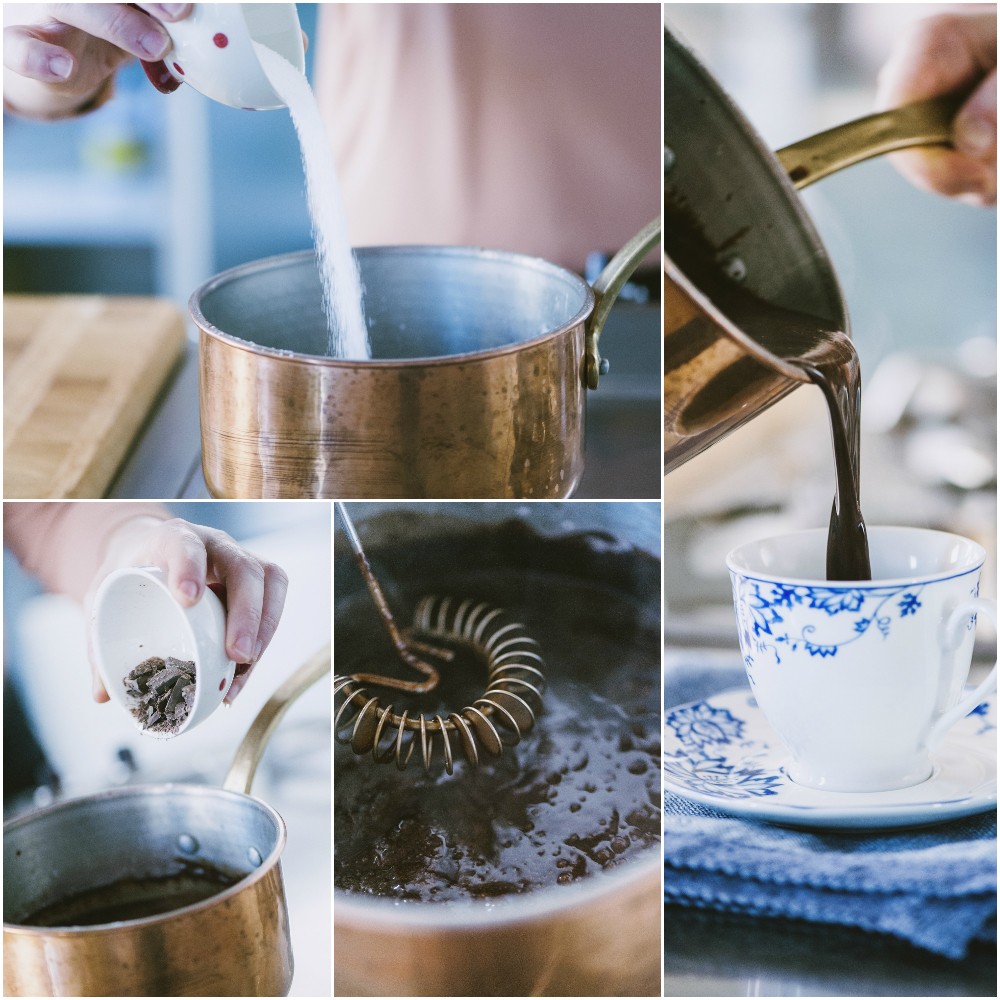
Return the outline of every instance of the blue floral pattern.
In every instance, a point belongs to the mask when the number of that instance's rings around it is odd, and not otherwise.
[[[775,794],[782,781],[782,775],[755,767],[752,760],[742,759],[738,765],[731,764],[724,752],[720,755],[720,748],[739,746],[746,722],[737,718],[727,709],[716,707],[704,700],[674,709],[665,716],[665,726],[670,728],[682,747],[681,752],[674,754],[663,752],[663,767],[665,772],[684,781],[686,786],[696,788],[722,798],[742,798]]]
[[[681,796],[702,805],[747,818],[817,829],[890,828],[931,824],[996,808],[996,784],[988,779],[989,768],[995,776],[997,705],[993,694],[956,725],[947,738],[950,751],[937,758],[940,769],[926,782],[883,793],[832,793],[798,784],[787,778],[788,749],[776,738],[746,688],[738,688],[666,710],[663,731],[663,780],[666,794],[664,809],[675,811],[669,796]]]
[[[714,707],[707,702],[703,701],[672,710],[666,717],[665,723],[673,729],[679,741],[686,746],[698,748],[717,743],[728,743],[741,738],[744,724],[741,720],[734,718],[728,710]]]
[[[869,635],[889,636],[896,622],[919,614],[923,606],[921,595],[929,584],[861,587],[780,583],[743,577],[733,573],[732,580],[741,644],[747,669],[752,671],[755,657],[765,653],[780,665],[783,652],[802,650],[821,660],[835,657],[840,649]],[[825,614],[804,624],[799,622],[803,611],[819,610]],[[969,595],[978,595],[977,573]],[[974,615],[968,627],[974,627]]]

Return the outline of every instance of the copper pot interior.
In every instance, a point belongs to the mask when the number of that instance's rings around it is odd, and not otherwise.
[[[80,893],[132,878],[165,877],[185,867],[207,863],[230,875],[244,878],[261,868],[274,867],[284,844],[284,825],[273,810],[254,799],[218,789],[166,785],[121,789],[67,802],[13,821],[5,827],[3,915],[5,924],[18,924],[43,908]]]

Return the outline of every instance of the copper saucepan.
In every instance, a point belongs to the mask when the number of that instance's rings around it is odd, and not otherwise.
[[[261,710],[239,748],[222,788],[177,784],[125,787],[66,801],[4,823],[3,982],[6,996],[262,996],[287,995],[292,980],[293,962],[280,858],[285,844],[285,825],[276,811],[248,793],[269,736],[291,703],[331,668],[329,646],[312,657],[278,689]],[[200,902],[149,917],[85,926],[29,927],[22,922],[50,905],[100,887],[175,874],[179,866],[211,867],[241,876],[236,883]]]
[[[598,872],[574,885],[554,885],[491,903],[483,902],[414,903],[334,890],[334,993],[339,996],[659,996],[661,971],[662,853],[653,848],[609,872]],[[651,600],[645,574],[627,568],[626,555],[631,549],[660,559],[661,517],[658,503],[570,503],[533,504],[528,514],[501,504],[351,504],[351,511],[364,536],[370,558],[383,561],[391,551],[394,572],[427,573],[423,552],[459,552],[477,532],[517,517],[546,539],[592,536],[602,541],[581,564],[553,563],[552,548],[535,542],[491,550],[488,573],[513,568],[524,572],[547,571],[580,578],[631,595],[658,616],[658,599]],[[335,539],[335,611],[345,612],[362,587],[352,553],[338,534]]]
[[[460,247],[414,246],[364,248],[357,251],[374,358],[367,362],[328,358],[318,276],[313,253],[289,254],[245,265],[216,276],[194,293],[189,307],[200,330],[200,396],[203,471],[208,489],[218,497],[487,498],[559,498],[573,493],[583,472],[585,399],[607,369],[597,347],[606,316],[626,280],[660,238],[656,219],[619,250],[592,287],[578,275],[541,259],[512,253]]]
[[[766,349],[734,321],[695,280],[683,248],[672,242],[672,219],[697,226],[699,239],[710,249],[718,268],[766,304],[818,317],[826,327],[849,333],[847,311],[829,257],[795,191],[810,183],[864,159],[911,146],[949,143],[958,99],[951,97],[922,102],[857,120],[772,153],[732,101],[682,42],[666,31],[664,43],[664,188],[667,219],[664,226],[664,429],[665,473],[670,471],[808,380],[802,371]]]

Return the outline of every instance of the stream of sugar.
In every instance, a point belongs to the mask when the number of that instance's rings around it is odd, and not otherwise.
[[[275,90],[288,107],[300,144],[313,237],[323,292],[323,306],[329,330],[328,355],[351,360],[362,360],[372,357],[363,307],[363,292],[356,259],[348,238],[346,216],[337,178],[332,149],[317,102],[305,75],[280,55],[256,41],[254,45],[261,66]]]

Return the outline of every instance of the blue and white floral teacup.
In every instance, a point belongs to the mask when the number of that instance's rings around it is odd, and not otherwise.
[[[972,693],[964,693],[971,661],[977,613],[983,612],[996,623],[996,602],[977,596],[985,551],[978,543],[949,533],[905,527],[877,527],[869,529],[872,581],[832,581],[824,580],[827,530],[797,532],[753,542],[736,548],[726,557],[732,580],[741,647],[749,680],[760,709],[791,752],[788,774],[796,782],[833,791],[881,791],[920,783],[933,773],[931,752],[947,731],[996,687],[996,667]]]

